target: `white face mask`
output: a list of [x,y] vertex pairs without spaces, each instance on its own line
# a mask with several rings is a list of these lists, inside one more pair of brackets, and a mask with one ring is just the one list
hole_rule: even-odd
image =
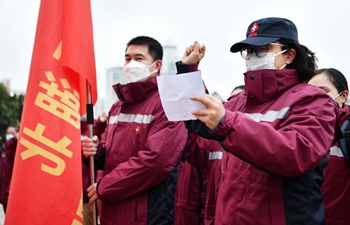
[[6,134],[6,141],[7,141],[15,137],[13,134]]
[[127,78],[128,82],[137,82],[144,81],[152,74],[158,72],[158,70],[156,70],[152,72],[149,71],[149,68],[153,66],[157,61],[156,61],[149,66],[145,64],[138,62],[134,60],[131,60],[129,63],[124,66],[124,70],[126,78]]
[[[275,57],[287,51],[289,49],[286,49],[276,54],[275,53],[267,52],[265,56],[263,57],[259,57],[254,54],[252,54],[250,58],[246,60],[245,59],[246,65],[247,72],[248,71],[260,70],[267,69],[272,69],[276,70],[275,65],[274,67]],[[282,69],[285,68],[287,64],[284,64],[283,66],[278,69]]]

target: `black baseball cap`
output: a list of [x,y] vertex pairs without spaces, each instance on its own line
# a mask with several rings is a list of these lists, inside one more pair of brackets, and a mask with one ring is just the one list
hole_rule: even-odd
[[281,38],[298,42],[298,34],[297,29],[294,23],[288,19],[275,17],[269,17],[254,21],[249,25],[247,31],[246,35],[246,39],[235,44],[229,50],[234,53],[240,51],[245,45],[249,45],[262,46],[266,45],[281,39]]

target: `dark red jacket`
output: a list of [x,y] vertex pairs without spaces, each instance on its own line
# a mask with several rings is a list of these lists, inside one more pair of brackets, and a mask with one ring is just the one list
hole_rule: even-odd
[[222,171],[221,172],[223,157],[223,150],[219,143],[213,141],[207,144],[210,145],[206,148],[210,150],[207,155],[208,163],[206,173],[205,172],[206,177],[205,186],[206,184],[205,193],[205,198],[204,221],[204,225],[214,225],[216,208],[217,199]]
[[[321,187],[324,194],[325,207],[326,211],[326,219],[327,225],[350,225],[350,215],[349,211],[350,203],[350,170],[345,161],[341,150],[339,144],[338,140],[335,145],[331,147],[330,151],[330,155],[329,162],[325,169],[325,179]],[[340,127],[350,114],[349,109],[346,105],[345,107],[340,109]]]
[[224,104],[226,115],[214,133],[197,121],[188,122],[186,126],[191,130],[207,138],[218,140],[225,150],[222,165],[222,174],[218,196],[215,218],[215,224],[266,224],[273,225],[296,224],[325,224],[323,197],[320,187],[323,180],[323,169],[327,162],[327,155],[333,141],[337,114],[334,103],[324,91],[306,84],[299,81],[296,70],[289,69],[273,70],[250,71],[245,74],[245,81],[246,91],[240,93]]
[[98,197],[102,200],[101,209],[101,225],[122,225],[169,224],[173,224],[174,197],[176,181],[177,166],[187,138],[187,132],[183,122],[172,122],[167,119],[162,107],[157,85],[156,77],[146,81],[131,83],[124,85],[118,84],[113,87],[118,96],[119,101],[113,105],[109,113],[109,118],[103,146],[105,151],[103,176],[97,188]]
[[176,188],[175,197],[174,222],[174,225],[199,225],[202,220],[203,198],[203,176],[201,172],[196,168],[190,164],[186,161],[180,164],[178,171],[178,180]]
[[3,181],[3,177],[7,176],[6,175],[5,173],[6,159],[4,151],[0,145],[0,155],[1,153],[0,158],[0,203],[2,204],[6,204],[6,202],[1,199],[2,192],[3,186],[2,188],[3,184],[2,186]]
[[[204,195],[203,222],[204,225],[213,225],[214,223],[217,197],[218,193],[221,174],[221,167],[223,154],[223,150],[220,144],[216,141],[212,141],[204,139],[199,137],[195,137],[195,141],[193,144],[193,140],[189,139],[189,147],[186,152],[186,160],[193,166],[199,170],[203,177],[204,181]],[[190,138],[194,136],[191,134]]]
[[14,137],[6,142],[5,145],[5,149],[4,149],[6,161],[3,169],[3,173],[1,186],[0,197],[0,203],[5,204],[7,205],[9,192],[13,169],[17,143],[17,137]]

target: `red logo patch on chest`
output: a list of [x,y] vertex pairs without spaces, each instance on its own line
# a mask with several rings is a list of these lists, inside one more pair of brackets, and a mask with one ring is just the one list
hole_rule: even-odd
[[141,127],[140,126],[137,126],[135,130],[137,134],[139,131],[140,133]]

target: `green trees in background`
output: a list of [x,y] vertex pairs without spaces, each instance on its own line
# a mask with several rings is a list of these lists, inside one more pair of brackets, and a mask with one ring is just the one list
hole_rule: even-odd
[[0,83],[0,136],[4,139],[5,137],[6,129],[8,125],[12,124],[16,124],[20,125],[21,116],[22,112],[24,99],[24,95],[15,95],[11,96],[8,92],[4,84]]

